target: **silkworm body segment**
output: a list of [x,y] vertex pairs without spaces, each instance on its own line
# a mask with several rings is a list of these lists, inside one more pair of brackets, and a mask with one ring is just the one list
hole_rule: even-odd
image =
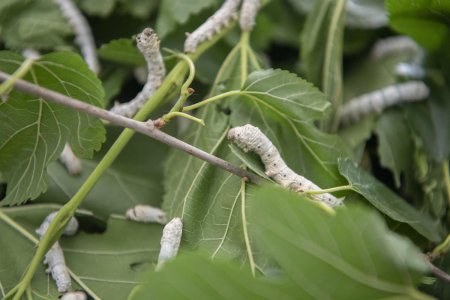
[[241,7],[240,17],[239,21],[241,29],[244,31],[251,31],[255,25],[255,21],[259,7],[260,7],[260,0],[243,0],[242,9]]
[[63,300],[87,300],[87,297],[85,293],[81,291],[76,291],[74,292],[69,292],[64,294],[60,299]]
[[[317,185],[304,177],[296,173],[287,166],[276,147],[272,143],[260,130],[260,129],[249,124],[243,126],[230,129],[228,133],[228,138],[234,142],[235,144],[246,152],[251,151],[259,155],[265,167],[267,175],[275,180],[277,183],[286,188],[296,192],[302,192],[308,190],[322,190]],[[332,207],[342,205],[342,201],[339,199],[328,193],[313,195],[314,198]]]
[[423,100],[429,96],[429,89],[422,81],[410,81],[405,83],[389,86],[379,90],[366,94],[360,96],[351,100],[344,105],[340,114],[341,116],[342,123],[347,124],[355,122],[372,113],[380,113],[387,107],[404,102],[411,102]]
[[59,292],[65,292],[69,290],[71,286],[71,280],[70,275],[66,266],[65,260],[64,258],[63,251],[58,242],[56,242],[49,251],[45,255],[44,263],[48,265],[47,272],[51,273],[52,277],[55,281],[57,288]]
[[158,263],[156,269],[159,270],[166,261],[172,259],[177,255],[181,240],[182,232],[182,222],[180,218],[174,218],[164,227],[162,236],[161,241],[161,247],[158,259]]
[[237,10],[241,0],[225,0],[224,4],[210,17],[199,27],[193,32],[188,35],[185,41],[184,48],[184,52],[194,52],[200,44],[207,40],[209,40],[216,34],[224,27],[228,25],[230,21],[237,18]]
[[82,170],[82,166],[81,161],[73,152],[69,144],[66,143],[62,152],[59,157],[60,162],[64,165],[70,175],[76,175],[80,174]]
[[127,210],[126,215],[127,218],[136,221],[140,222],[153,223],[158,223],[163,225],[167,223],[166,216],[164,212],[161,209],[146,205],[138,205],[134,207]]
[[[78,230],[79,226],[79,224],[76,218],[72,217],[69,221],[65,228],[63,232],[63,235],[70,236],[74,235]],[[54,218],[56,216],[57,212],[51,212],[45,219],[41,225],[35,232],[41,236],[43,236],[47,230],[50,224]]]

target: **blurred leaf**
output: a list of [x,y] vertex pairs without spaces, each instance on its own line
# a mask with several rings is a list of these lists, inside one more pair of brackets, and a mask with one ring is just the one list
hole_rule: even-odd
[[[431,284],[423,284],[421,287],[423,290],[439,299],[446,299],[450,298],[450,286],[447,281],[440,278],[433,278],[435,281]],[[433,264],[448,274],[450,274],[450,253],[448,252],[433,262]]]
[[353,28],[370,29],[374,29],[382,27],[387,25],[388,21],[387,13],[384,8],[384,0],[347,0],[346,9],[345,22],[346,26]]
[[317,1],[311,13],[308,14],[301,38],[301,54],[302,62],[309,80],[321,89],[334,105],[339,105],[342,101],[342,65],[343,31],[344,26],[343,19],[345,12],[345,0],[328,0],[324,1]]
[[[70,143],[75,154],[82,157],[92,157],[94,151],[99,150],[105,139],[105,130],[100,120],[83,113],[56,104],[50,103],[40,98],[13,90],[9,95],[9,101],[0,103],[0,123],[3,127],[0,131],[0,168],[8,184],[7,196],[2,200],[2,205],[20,204],[29,199],[33,199],[46,190],[47,186],[45,175],[47,166],[59,156],[66,142]],[[104,107],[104,92],[101,83],[80,57],[74,53],[63,52],[45,55],[35,63],[25,79],[33,83],[99,107]],[[0,53],[0,70],[12,74],[21,64],[23,60],[21,56],[6,51]]]
[[[358,206],[337,209],[335,216],[326,215],[320,208],[305,199],[281,189],[265,187],[251,192],[250,223],[256,243],[267,254],[278,263],[285,276],[289,278],[293,286],[292,295],[295,295],[295,290],[308,292],[307,298],[320,299],[385,299],[389,298],[408,299],[416,298],[418,292],[414,286],[429,268],[421,252],[408,240],[387,230],[383,220],[378,214]],[[298,299],[305,299],[299,295]]]
[[186,23],[192,15],[196,15],[201,11],[205,9],[209,8],[217,4],[219,2],[216,0],[204,0],[200,1],[194,0],[185,0],[181,1],[175,0],[163,0],[161,4],[158,16],[156,27],[158,33],[161,38],[163,38],[173,31],[177,25]]
[[116,0],[121,2],[123,7],[125,11],[130,13],[133,16],[137,18],[145,19],[149,19],[150,16],[157,7],[161,1],[157,0]]
[[[159,207],[162,200],[163,190],[162,183],[163,165],[168,149],[166,145],[142,135],[135,135],[112,165],[102,176],[96,185],[87,196],[80,207],[92,211],[97,215],[105,219],[111,214],[119,214],[124,215],[127,209],[138,204],[145,204]],[[109,126],[107,142],[102,149],[95,157],[94,161],[88,160],[83,160],[83,173],[77,177],[69,175],[62,165],[57,162],[52,163],[48,169],[48,177],[49,187],[46,193],[39,197],[36,201],[40,203],[55,203],[64,204],[74,195],[92,172],[116,139],[123,129]]]
[[414,145],[411,136],[410,130],[405,122],[404,115],[400,110],[391,110],[382,114],[378,120],[375,128],[375,132],[378,137],[378,153],[380,158],[380,162],[382,166],[387,168],[393,172],[396,186],[399,187],[401,183],[400,178],[401,174],[405,175],[413,172],[412,166]]
[[401,33],[409,35],[413,38],[420,44],[431,51],[436,51],[446,44],[450,36],[450,29],[448,21],[450,14],[450,2],[437,0],[417,0],[413,1],[407,0],[387,0],[386,7],[389,13],[390,19],[390,25],[396,30]]
[[139,51],[135,45],[132,39],[120,38],[122,39],[113,40],[106,44],[102,45],[98,51],[99,57],[103,59],[118,63],[130,65],[137,66],[145,65],[145,60],[143,56]]
[[339,171],[344,176],[357,192],[364,196],[370,203],[383,213],[393,219],[399,222],[408,224],[423,236],[432,241],[437,242],[441,240],[442,236],[442,230],[439,224],[434,223],[430,217],[418,211],[369,174],[360,168],[356,167],[354,163],[349,159],[339,159]]
[[46,0],[24,0],[13,3],[9,0],[2,0],[2,5],[0,5],[0,23],[1,33],[0,38],[5,43],[8,48],[21,50],[26,48],[41,49],[50,49],[54,47],[64,45],[64,38],[72,33],[72,29],[64,17],[63,17],[57,4],[52,1]]
[[123,87],[125,81],[131,74],[130,70],[123,68],[114,68],[105,69],[104,67],[102,70],[102,81],[105,92],[105,102],[109,104],[121,91]]
[[330,107],[323,94],[308,82],[287,71],[280,70],[266,69],[252,72],[242,88],[242,95],[249,97],[252,101],[260,103],[263,106],[267,106],[285,115],[293,120],[304,121],[323,118]]
[[105,17],[111,14],[116,4],[117,0],[78,0],[78,4],[81,10],[85,12],[89,15],[103,17]]
[[[74,236],[61,238],[60,241],[68,268],[76,275],[78,280],[88,287],[95,295],[90,295],[103,299],[125,299],[133,287],[139,283],[138,279],[139,273],[132,267],[140,264],[149,267],[156,262],[159,251],[162,226],[155,224],[146,224],[133,222],[126,220],[111,218],[108,222],[106,231],[102,235],[83,232],[79,232]],[[34,232],[40,225],[48,214],[58,209],[56,205],[28,205],[23,207],[2,209],[0,213],[5,213],[14,220],[15,225],[22,228],[36,239],[33,242],[15,228],[6,223],[0,217],[0,247],[2,251],[0,258],[0,275],[2,288],[6,292],[16,285],[29,265],[36,248],[37,236]],[[39,268],[33,279],[31,287],[36,295],[46,295],[54,299],[59,296],[54,281],[46,271],[43,263]],[[74,289],[82,289],[73,277],[72,284]]]

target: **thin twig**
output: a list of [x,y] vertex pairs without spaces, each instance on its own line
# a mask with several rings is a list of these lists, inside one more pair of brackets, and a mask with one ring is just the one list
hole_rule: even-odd
[[[108,121],[113,124],[128,128],[157,140],[165,144],[185,152],[240,177],[247,177],[252,183],[257,183],[261,182],[259,177],[247,171],[235,166],[228,162],[206,152],[180,140],[159,130],[154,126],[152,121],[148,122],[142,122],[130,119],[75,99],[45,88],[35,85],[23,80],[17,80],[14,84],[15,88],[21,91],[38,96],[51,102],[57,103]],[[0,82],[8,80],[11,76],[5,72],[0,72]]]
[[431,269],[431,273],[437,277],[447,282],[448,283],[450,283],[450,275],[445,272],[439,268],[434,265],[430,263]]

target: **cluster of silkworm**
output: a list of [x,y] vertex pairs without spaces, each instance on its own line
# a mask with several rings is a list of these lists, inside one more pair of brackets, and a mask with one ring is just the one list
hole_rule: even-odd
[[369,114],[376,113],[381,113],[386,108],[404,102],[408,102],[419,101],[425,99],[429,96],[429,89],[422,81],[410,81],[408,82],[389,86],[379,90],[366,94],[360,96],[351,100],[344,105],[340,113],[340,119],[343,124],[350,124],[358,121]]
[[244,31],[251,31],[255,25],[255,21],[258,10],[260,6],[260,0],[243,0],[243,3],[241,9],[239,22],[240,24],[240,28]]
[[173,259],[177,255],[181,240],[182,234],[182,226],[183,228],[182,222],[180,218],[174,218],[164,227],[162,236],[160,244],[161,244],[161,247],[156,268],[156,270],[160,270],[166,261]]
[[189,53],[190,52],[194,52],[200,44],[207,40],[209,40],[224,27],[228,25],[230,21],[237,18],[237,11],[241,0],[225,0],[224,4],[210,17],[199,27],[193,32],[187,35],[184,45],[184,51]]
[[406,36],[393,36],[395,37],[390,37],[377,41],[374,46],[371,55],[376,59],[380,59],[395,53],[412,52],[414,53],[422,50],[415,41],[410,38]]
[[96,52],[96,48],[92,32],[87,21],[77,7],[73,3],[71,0],[55,0],[59,7],[62,13],[66,18],[74,30],[76,38],[75,41],[79,46],[82,54],[86,62],[91,70],[97,74],[100,69],[98,60]]
[[125,215],[128,219],[133,220],[138,222],[151,223],[158,223],[164,225],[167,223],[166,215],[161,209],[147,205],[136,205],[136,206],[127,210]]
[[147,80],[141,92],[138,93],[135,98],[128,102],[123,104],[116,104],[110,111],[127,117],[133,117],[139,109],[143,107],[147,100],[153,95],[163,82],[165,75],[165,68],[163,59],[160,50],[160,40],[154,31],[149,28],[145,28],[142,33],[138,34],[136,39],[138,47],[147,62],[148,73]]
[[[71,280],[69,272],[65,262],[63,251],[59,244],[59,242],[55,242],[54,244],[46,254],[45,256],[44,263],[48,265],[47,272],[51,273],[52,277],[55,281],[57,288],[58,292],[66,292],[70,289],[71,285]],[[41,225],[35,232],[42,238],[46,232],[50,224],[58,212],[53,212],[47,216]],[[62,233],[68,236],[73,235],[77,232],[78,228],[78,221],[73,217],[72,217]]]
[[[246,152],[251,151],[259,155],[265,166],[265,171],[268,176],[274,179],[277,183],[286,188],[296,192],[303,192],[309,190],[320,190],[322,189],[306,178],[296,173],[287,166],[276,147],[272,143],[257,127],[248,124],[243,126],[230,129],[228,133],[228,138]],[[327,205],[333,207],[338,206],[343,204],[341,200],[328,193],[311,195],[313,199],[322,202]]]

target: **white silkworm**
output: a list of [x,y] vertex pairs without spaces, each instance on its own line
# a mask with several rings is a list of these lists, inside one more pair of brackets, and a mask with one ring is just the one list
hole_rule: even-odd
[[94,73],[98,74],[100,68],[96,52],[96,48],[92,32],[87,21],[80,11],[73,3],[71,0],[55,0],[59,7],[62,13],[66,18],[72,27],[75,32],[76,39],[75,40],[79,46],[82,54],[85,60],[89,67]]
[[421,79],[425,77],[425,71],[421,66],[417,64],[405,63],[398,63],[395,67],[395,74],[398,76],[404,77],[412,79]]
[[[75,234],[78,230],[79,226],[79,224],[76,218],[72,217],[69,221],[65,228],[63,232],[63,234],[67,236],[71,236]],[[57,212],[51,212],[45,219],[40,226],[36,231],[36,233],[40,235],[41,237],[44,235],[55,216],[56,216]]]
[[222,6],[210,17],[199,27],[193,32],[188,35],[185,41],[184,46],[184,51],[190,53],[188,52],[193,52],[197,49],[198,45],[202,43],[207,40],[209,40],[225,26],[227,26],[232,19],[237,19],[237,10],[241,0],[225,0]]
[[364,94],[347,102],[342,108],[340,115],[341,120],[343,124],[349,124],[358,121],[367,115],[374,113],[381,113],[386,108],[404,102],[410,102],[423,100],[429,96],[429,89],[422,81],[410,81],[408,82],[389,86],[379,90],[366,94]]
[[372,50],[372,56],[377,59],[381,59],[394,53],[411,52],[417,52],[422,51],[418,45],[415,41],[410,38],[406,36],[393,36],[395,37],[390,37],[377,41],[374,46]]
[[[66,266],[63,252],[60,246],[58,241],[54,243],[54,244],[46,254],[45,256],[44,263],[48,265],[47,272],[51,273],[52,277],[55,281],[57,288],[59,292],[67,292],[70,288],[71,284],[71,280],[70,275]],[[48,215],[45,219],[41,225],[36,231],[41,237],[46,233],[50,224],[58,212],[53,212]],[[79,225],[77,220],[73,216],[69,221],[65,228],[63,232],[64,235],[74,235],[78,229]]]
[[69,292],[64,294],[60,299],[61,300],[87,300],[87,296],[84,292],[80,291],[76,291],[74,292]]
[[136,205],[136,206],[127,210],[125,215],[129,219],[140,222],[151,223],[158,223],[164,225],[167,223],[166,216],[164,212],[160,209],[147,205]]
[[136,39],[138,47],[147,62],[148,73],[146,82],[141,92],[138,93],[134,99],[126,103],[120,104],[116,104],[110,111],[127,117],[133,117],[139,109],[143,107],[147,100],[153,95],[163,82],[166,73],[163,59],[160,50],[160,40],[154,31],[149,28],[145,28],[142,33],[138,34]]
[[162,236],[161,241],[161,247],[156,268],[156,270],[160,270],[165,262],[172,259],[177,255],[181,240],[182,232],[182,226],[183,228],[182,222],[180,218],[174,218],[164,227]]
[[240,21],[239,19],[240,26],[243,31],[251,31],[255,25],[255,21],[259,7],[260,7],[260,0],[243,0],[243,3],[241,8],[240,17]]
[[59,161],[64,165],[70,175],[78,175],[81,173],[82,169],[82,165],[81,161],[73,152],[69,144],[66,143],[62,152],[59,157]]
[[[287,166],[276,147],[272,143],[257,127],[248,124],[243,126],[230,129],[228,133],[228,138],[234,142],[235,144],[246,152],[251,151],[259,155],[265,166],[265,173],[283,187],[296,192],[303,192],[309,190],[320,190],[322,189],[306,178],[296,173]],[[317,200],[332,207],[338,206],[343,204],[341,200],[328,193],[319,194],[311,195],[313,199]]]
[[27,48],[22,51],[22,55],[26,58],[32,59],[36,60],[40,58],[41,56],[39,52],[31,48]]

